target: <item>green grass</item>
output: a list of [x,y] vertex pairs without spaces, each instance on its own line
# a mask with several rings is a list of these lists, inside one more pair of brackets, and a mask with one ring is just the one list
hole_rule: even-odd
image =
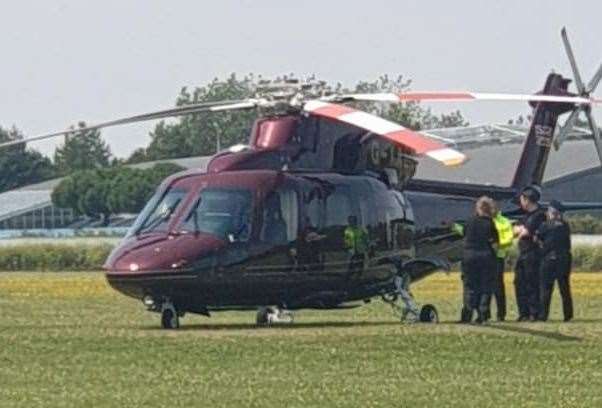
[[[493,323],[486,327],[456,325],[460,303],[460,287],[458,274],[435,276],[416,285],[414,293],[419,300],[436,304],[444,321],[438,325],[400,325],[388,306],[376,301],[360,309],[327,312],[303,311],[297,314],[295,325],[258,329],[253,326],[254,313],[222,313],[210,318],[186,315],[179,331],[160,331],[158,315],[146,312],[140,302],[120,296],[108,288],[101,273],[1,273],[0,284],[0,407],[287,407],[500,406],[602,406],[602,274],[577,274],[573,275],[576,321],[568,324],[560,323],[559,299],[555,299],[550,323]],[[511,318],[515,315],[510,274],[508,282]]]

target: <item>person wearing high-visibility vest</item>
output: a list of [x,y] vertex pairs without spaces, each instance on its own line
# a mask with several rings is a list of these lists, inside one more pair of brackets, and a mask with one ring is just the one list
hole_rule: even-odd
[[495,297],[498,321],[504,321],[506,314],[506,301],[504,281],[504,274],[506,259],[512,246],[514,235],[513,226],[510,220],[502,215],[500,210],[496,207],[493,221],[498,234],[498,244],[495,249],[496,253],[496,261],[495,280],[492,295]]
[[359,225],[357,217],[352,215],[348,217],[348,225],[344,232],[344,240],[345,246],[349,254],[349,272],[348,277],[350,277],[362,274],[364,266],[365,259],[369,251],[369,242],[368,233],[363,226]]
[[[502,215],[495,203],[492,199],[490,203],[494,206],[493,210],[495,215],[492,219],[498,235],[498,240],[492,248],[495,251],[496,259],[493,277],[494,277],[493,285],[491,293],[488,297],[487,302],[488,307],[485,317],[485,321],[490,318],[489,306],[491,303],[491,297],[495,295],[498,321],[504,321],[506,314],[506,300],[503,273],[505,269],[505,262],[513,243],[514,235],[513,226],[510,220]],[[459,235],[464,235],[464,226],[460,224],[456,223],[452,225],[452,230]],[[469,312],[465,306],[462,311],[462,315],[461,320],[466,320],[466,314]]]

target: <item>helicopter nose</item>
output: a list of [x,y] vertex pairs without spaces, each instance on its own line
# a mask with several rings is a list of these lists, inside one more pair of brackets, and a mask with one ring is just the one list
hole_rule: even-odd
[[217,249],[223,245],[221,241],[209,236],[167,235],[166,236],[140,239],[134,237],[123,243],[112,252],[104,266],[109,273],[144,274],[142,273],[165,272],[193,268],[195,264],[206,258]]

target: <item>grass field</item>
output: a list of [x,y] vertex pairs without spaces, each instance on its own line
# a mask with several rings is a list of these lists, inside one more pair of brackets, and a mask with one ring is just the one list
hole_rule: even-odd
[[[575,274],[573,278],[577,320],[561,324],[558,298],[554,300],[552,323],[493,323],[484,327],[456,325],[460,302],[458,275],[437,275],[415,286],[414,293],[419,300],[438,305],[443,322],[437,325],[400,325],[388,306],[376,301],[360,309],[326,312],[304,311],[297,314],[295,325],[258,329],[253,326],[254,313],[223,313],[210,318],[187,315],[180,331],[160,331],[158,315],[146,312],[140,302],[120,296],[108,288],[101,273],[0,273],[0,407],[328,407],[488,406],[602,407],[602,274]],[[510,319],[515,316],[514,296],[510,295]],[[507,275],[510,294],[512,275]]]

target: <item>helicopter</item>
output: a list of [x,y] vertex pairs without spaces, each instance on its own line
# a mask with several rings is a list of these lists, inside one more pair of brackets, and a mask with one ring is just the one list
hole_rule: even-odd
[[[339,309],[359,306],[377,297],[401,310],[402,317],[425,322],[438,322],[437,308],[429,303],[419,308],[410,291],[410,285],[440,270],[447,270],[462,259],[462,237],[455,233],[452,225],[469,217],[477,197],[487,195],[497,200],[503,213],[514,218],[521,214],[516,195],[525,186],[541,184],[551,146],[560,144],[582,111],[587,116],[598,153],[602,162],[602,140],[590,108],[602,101],[591,96],[602,77],[602,65],[587,86],[582,82],[565,29],[561,30],[563,41],[571,65],[578,94],[567,91],[570,80],[555,72],[548,75],[542,91],[534,95],[463,92],[418,92],[363,94],[335,93],[322,82],[292,80],[261,83],[254,98],[189,105],[99,123],[78,131],[198,113],[231,110],[256,110],[259,114],[250,133],[248,145],[230,148],[215,155],[204,170],[192,169],[167,177],[144,207],[127,234],[104,263],[106,279],[115,290],[141,301],[149,311],[158,312],[164,329],[177,329],[185,313],[206,315],[224,310],[257,310],[256,323],[260,325],[293,320],[293,312],[302,309]],[[401,103],[411,101],[470,101],[475,100],[512,100],[529,102],[535,111],[511,187],[481,185],[414,179],[419,157],[423,156],[449,166],[461,165],[468,158],[444,141],[359,110],[349,104],[357,102]],[[363,230],[367,239],[362,256],[351,255],[344,235],[350,226]],[[68,130],[0,144],[0,147],[65,135]],[[563,203],[568,210],[600,208],[593,203]],[[565,125],[556,136],[558,116],[571,112]]]

